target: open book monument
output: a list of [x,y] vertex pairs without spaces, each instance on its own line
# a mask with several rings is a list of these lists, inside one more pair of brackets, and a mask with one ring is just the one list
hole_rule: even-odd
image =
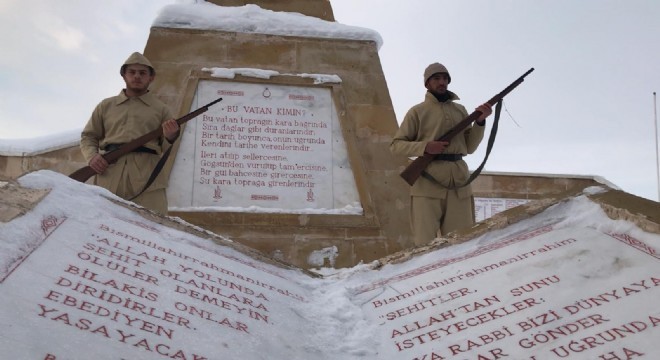
[[37,171],[0,187],[0,353],[3,359],[487,359],[660,359],[660,306],[660,238],[657,221],[640,227],[634,221],[610,219],[594,199],[612,190],[593,187],[542,209],[521,221],[487,231],[462,244],[444,248],[417,249],[349,269],[321,269],[314,273],[280,263],[234,242],[174,218],[161,217],[130,206],[103,189],[79,183],[52,171]]

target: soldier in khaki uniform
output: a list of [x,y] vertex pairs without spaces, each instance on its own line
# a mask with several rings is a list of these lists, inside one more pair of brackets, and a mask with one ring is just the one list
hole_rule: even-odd
[[486,103],[476,108],[483,113],[476,122],[476,126],[469,126],[460,134],[454,137],[451,142],[435,141],[468,116],[465,107],[455,102],[459,97],[447,89],[451,79],[446,67],[438,63],[433,63],[427,67],[424,73],[424,84],[427,90],[424,101],[412,107],[407,113],[390,146],[391,153],[408,157],[421,156],[425,153],[436,154],[435,160],[426,168],[424,176],[420,177],[411,188],[411,224],[415,245],[424,245],[439,235],[446,234],[454,230],[471,226],[474,218],[471,186],[455,188],[466,183],[469,173],[467,165],[461,157],[475,152],[484,135],[485,120],[492,112],[490,104]]
[[[141,191],[159,160],[161,155],[179,136],[179,127],[167,106],[147,89],[155,77],[155,71],[148,59],[136,51],[130,56],[120,68],[120,73],[127,86],[118,95],[102,100],[95,108],[81,135],[80,148],[90,167],[97,173],[94,183],[107,189],[125,199],[130,199]],[[140,195],[131,201],[162,214],[167,214],[166,180],[159,177]],[[163,136],[156,140],[152,140],[136,150],[120,158],[116,163],[109,165],[100,154],[110,151],[121,145],[153,131],[162,126]]]

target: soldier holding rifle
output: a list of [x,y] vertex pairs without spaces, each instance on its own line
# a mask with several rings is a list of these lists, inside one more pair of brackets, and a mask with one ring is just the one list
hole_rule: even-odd
[[[155,71],[148,59],[136,51],[125,62],[120,69],[120,73],[127,86],[118,95],[102,100],[95,108],[81,135],[80,148],[90,167],[97,174],[94,183],[107,189],[125,199],[131,199],[138,204],[162,214],[167,214],[166,180],[157,178],[145,191],[141,193],[153,170],[159,162],[160,156],[179,136],[179,126],[168,107],[149,91],[148,87],[155,78]],[[146,133],[153,131],[162,126],[162,136],[148,142],[122,157],[116,163],[110,164],[100,155],[114,150],[126,143]]]
[[462,228],[470,227],[474,222],[472,191],[469,185],[462,187],[469,178],[469,171],[463,157],[474,152],[483,138],[485,129],[485,120],[492,112],[491,104],[485,103],[475,109],[481,112],[473,125],[468,126],[457,136],[453,137],[451,141],[436,141],[445,133],[466,118],[468,114],[464,106],[455,102],[459,97],[447,89],[451,79],[446,67],[438,63],[433,63],[424,70],[424,83],[427,90],[424,101],[412,107],[407,113],[390,146],[390,150],[393,154],[411,157],[432,154],[436,157],[426,168],[423,174],[411,187],[411,224],[415,245],[426,244],[438,236]]

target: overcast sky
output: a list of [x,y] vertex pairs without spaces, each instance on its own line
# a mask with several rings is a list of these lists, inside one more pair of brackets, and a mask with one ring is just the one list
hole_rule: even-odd
[[[601,176],[630,193],[658,201],[658,188],[653,93],[660,85],[660,2],[655,0],[551,0],[471,1],[415,0],[389,2],[378,0],[331,0],[336,20],[343,24],[365,27],[378,31],[384,40],[380,56],[397,117],[401,121],[408,108],[423,100],[422,73],[427,64],[438,61],[446,65],[452,76],[451,90],[457,93],[469,111],[490,98],[530,68],[536,69],[519,88],[507,96],[496,143],[484,170],[488,171]],[[176,0],[97,0],[93,1],[75,0],[0,0],[0,31],[3,47],[0,63],[0,140],[50,135],[83,128],[93,108],[101,99],[116,94],[123,85],[117,69],[130,53],[144,49],[151,25],[159,9]],[[485,139],[478,152],[468,158],[469,167],[476,168],[485,154]]]

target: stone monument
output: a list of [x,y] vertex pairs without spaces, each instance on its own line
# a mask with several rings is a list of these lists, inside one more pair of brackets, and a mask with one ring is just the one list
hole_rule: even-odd
[[309,261],[315,254],[326,253],[325,263],[340,267],[371,261],[411,245],[408,217],[408,188],[398,175],[406,160],[389,154],[389,143],[398,126],[378,55],[380,35],[370,30],[335,23],[330,4],[328,0],[239,2],[218,0],[191,5],[171,5],[163,9],[152,27],[144,52],[159,72],[151,90],[182,115],[219,98],[223,100],[197,119],[187,123],[173,156],[163,175],[170,178],[168,193],[171,214],[215,232],[227,234],[237,241],[303,267],[320,266]]

